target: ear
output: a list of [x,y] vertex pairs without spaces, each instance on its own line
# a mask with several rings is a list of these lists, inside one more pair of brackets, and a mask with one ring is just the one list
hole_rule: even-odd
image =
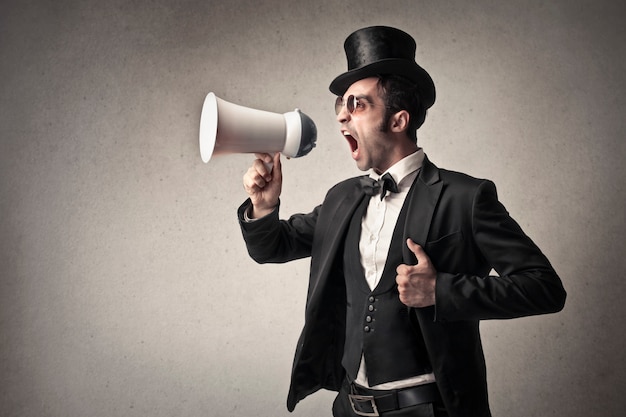
[[408,130],[410,115],[406,110],[402,110],[392,115],[389,126],[392,132],[402,132]]

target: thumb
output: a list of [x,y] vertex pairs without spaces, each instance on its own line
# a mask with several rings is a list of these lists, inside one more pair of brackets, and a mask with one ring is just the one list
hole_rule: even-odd
[[276,152],[273,157],[273,162],[272,160],[273,165],[273,169],[272,173],[275,178],[277,176],[282,177],[282,172],[281,157],[280,159],[281,154],[280,152]]
[[423,249],[420,245],[416,243],[410,238],[408,238],[406,243],[410,251],[416,256],[418,263],[419,263],[421,259],[425,259],[426,255]]

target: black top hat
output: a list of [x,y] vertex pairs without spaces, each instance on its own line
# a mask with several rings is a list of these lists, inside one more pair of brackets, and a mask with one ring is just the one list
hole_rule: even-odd
[[422,105],[427,109],[433,105],[435,100],[435,88],[433,80],[427,72],[415,62],[416,43],[410,35],[398,29],[382,26],[374,26],[361,29],[354,32],[345,40],[344,47],[348,63],[348,71],[335,78],[330,85],[330,91],[340,96],[344,94],[351,84],[362,79],[381,74],[393,74],[403,76],[417,85]]

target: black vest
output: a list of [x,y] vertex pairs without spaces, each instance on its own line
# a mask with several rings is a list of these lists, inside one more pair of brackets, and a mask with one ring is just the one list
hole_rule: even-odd
[[346,324],[346,339],[342,364],[351,380],[356,379],[362,354],[364,353],[368,379],[370,386],[403,379],[432,372],[421,333],[410,321],[407,306],[400,302],[395,279],[397,266],[402,263],[403,226],[406,220],[406,202],[401,211],[393,235],[388,255],[381,279],[376,288],[372,292],[368,285],[360,261],[359,243],[361,231],[361,222],[369,200],[366,196],[353,216],[346,238],[344,253],[344,271],[347,295]]

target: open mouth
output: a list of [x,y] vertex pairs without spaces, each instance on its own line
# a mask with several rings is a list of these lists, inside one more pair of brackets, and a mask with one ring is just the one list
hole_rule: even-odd
[[347,141],[350,147],[352,153],[355,153],[358,149],[358,143],[356,139],[348,132],[344,130],[343,134]]

